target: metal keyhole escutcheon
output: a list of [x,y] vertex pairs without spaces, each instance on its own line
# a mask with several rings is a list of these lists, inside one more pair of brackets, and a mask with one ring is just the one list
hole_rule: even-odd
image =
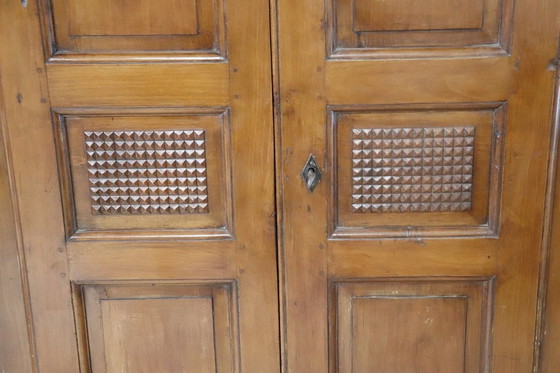
[[301,173],[301,176],[305,182],[307,189],[311,192],[313,192],[319,183],[321,179],[322,174],[314,155],[311,154],[306,164]]

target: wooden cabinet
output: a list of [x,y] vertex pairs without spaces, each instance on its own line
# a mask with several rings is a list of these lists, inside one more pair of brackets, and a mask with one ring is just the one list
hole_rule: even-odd
[[[550,244],[556,145],[554,129],[560,2],[551,0],[389,0],[159,0],[13,0],[0,3],[0,99],[3,147],[0,158],[2,213],[0,332],[7,335],[0,348],[0,370],[12,373],[128,372],[369,373],[531,372],[542,359],[543,372],[549,372],[555,348],[548,342],[540,355],[548,252],[554,253],[559,244]],[[553,341],[556,320],[551,316],[546,324]],[[550,311],[558,303],[549,293]],[[558,266],[552,254],[550,272]]]

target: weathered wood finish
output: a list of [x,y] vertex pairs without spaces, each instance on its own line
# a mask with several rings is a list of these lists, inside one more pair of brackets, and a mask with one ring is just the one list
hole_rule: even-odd
[[413,53],[420,51],[425,54],[444,56],[451,52],[459,55],[477,53],[485,55],[492,54],[504,54],[510,51],[511,34],[513,23],[513,0],[483,0],[466,1],[462,0],[436,1],[431,0],[420,2],[405,0],[387,1],[369,0],[327,0],[328,31],[327,36],[330,58],[351,58],[355,56],[364,56],[372,58],[382,57],[386,55],[405,55],[410,53],[402,47],[416,49]]
[[[420,278],[415,280],[379,278],[365,283],[361,281],[331,281],[330,292],[332,309],[329,320],[330,330],[330,360],[334,371],[377,372],[397,371],[404,372],[489,371],[489,357],[483,353],[488,348],[491,332],[491,317],[493,305],[494,278]],[[394,353],[395,346],[399,346],[399,354]]]
[[[418,368],[412,361],[428,362],[422,369],[431,372],[530,372],[533,365],[539,262],[554,70],[549,64],[556,57],[559,7],[558,1],[497,1],[471,2],[460,18],[455,14],[440,15],[459,1],[423,2],[419,18],[410,19],[411,2],[331,1],[278,1],[279,113],[282,218],[281,257],[283,262],[284,332],[285,372],[411,372]],[[439,125],[453,127],[479,126],[474,148],[472,208],[456,212],[372,212],[379,197],[382,211],[397,203],[405,209],[412,208],[403,186],[410,170],[394,162],[370,169],[363,160],[376,158],[370,155],[376,138],[352,139],[352,129],[386,130],[393,159],[414,148],[396,140],[394,128],[432,128]],[[422,350],[422,341],[444,341],[457,325],[424,331],[426,318],[408,313],[409,334],[396,328],[391,317],[424,307],[403,297],[384,304],[361,300],[354,314],[362,323],[350,351],[345,339],[353,328],[333,326],[333,320],[340,320],[337,310],[349,310],[329,288],[328,283],[355,283],[366,288],[379,285],[381,293],[391,295],[393,280],[411,286],[421,278],[430,278],[426,288],[450,277],[463,277],[467,282],[482,278],[495,283],[495,290],[488,294],[486,328],[477,329],[478,337],[492,329],[487,344],[474,345],[463,339],[460,347],[446,346],[450,354],[429,362],[430,350]],[[314,153],[326,176],[312,194],[308,192],[299,175],[309,154]],[[435,299],[430,310],[438,318],[459,320],[460,306]],[[379,320],[369,314],[376,311],[391,329],[373,329]],[[357,198],[359,207],[371,212],[352,212],[352,198]],[[437,174],[427,169],[433,180],[445,179],[447,170]],[[386,177],[388,185],[376,184],[376,177]],[[372,172],[398,172],[392,174],[368,175]],[[370,188],[380,187],[381,192],[368,192]],[[480,16],[487,21],[478,29]],[[500,109],[485,118],[484,112]],[[446,112],[439,121],[437,111]],[[503,156],[496,143],[503,144]],[[366,354],[371,348],[379,354]],[[387,14],[373,12],[382,8]],[[411,352],[425,351],[414,357]]]
[[33,342],[30,325],[28,325],[29,307],[28,288],[22,270],[26,266],[16,230],[17,222],[14,215],[13,197],[6,150],[6,140],[4,134],[5,126],[4,115],[5,111],[3,97],[0,91],[0,225],[0,334],[1,338],[0,359],[0,372],[32,372],[33,362]]
[[[182,1],[160,6],[156,1],[117,2],[57,1],[2,2],[0,10],[2,44],[0,70],[15,187],[29,283],[38,372],[136,372],[279,372],[279,347],[274,204],[274,182],[269,3],[259,0],[230,0],[225,8],[220,1]],[[185,18],[173,12],[183,13],[196,4],[196,12]],[[70,40],[69,33],[88,35]],[[185,34],[176,38],[169,33]]]
[[[551,124],[559,125],[552,112],[560,5],[557,0],[426,0],[421,7],[411,0],[210,0],[112,2],[105,0],[18,0],[0,3],[0,123],[0,234],[0,329],[10,342],[0,347],[0,370],[19,373],[131,372],[308,373],[436,372],[495,373],[557,372],[559,363],[560,192],[556,166],[557,143],[551,141]],[[308,192],[299,174],[311,153],[315,155],[324,177],[313,193]],[[546,310],[541,328],[538,312]]]
[[50,61],[72,60],[78,62],[83,62],[103,58],[115,61],[113,54],[121,55],[122,61],[139,54],[145,58],[162,58],[161,52],[186,60],[196,58],[210,58],[223,61],[227,55],[226,38],[226,14],[223,0],[208,0],[168,1],[164,3],[153,0],[143,0],[131,2],[124,2],[80,0],[76,1],[60,0],[39,0],[42,24],[46,33],[44,43]]
[[560,134],[560,77],[557,65],[556,70],[556,78],[553,128],[551,135],[552,140],[549,167],[549,180],[547,194],[547,204],[545,210],[545,223],[541,269],[539,310],[540,323],[537,327],[537,342],[535,352],[535,368],[538,372],[547,373],[555,372],[560,364],[560,355],[559,351],[560,341],[560,302],[559,298],[560,290],[560,167],[558,167],[558,157]]

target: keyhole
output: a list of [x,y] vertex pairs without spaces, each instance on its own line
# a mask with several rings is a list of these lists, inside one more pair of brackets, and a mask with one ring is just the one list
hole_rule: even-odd
[[311,154],[303,169],[300,174],[301,179],[303,180],[307,189],[311,192],[313,192],[316,186],[320,183],[322,175],[319,167],[317,163],[313,154]]
[[307,185],[308,189],[311,189],[314,183],[316,176],[316,174],[315,169],[311,168],[309,168],[307,172]]

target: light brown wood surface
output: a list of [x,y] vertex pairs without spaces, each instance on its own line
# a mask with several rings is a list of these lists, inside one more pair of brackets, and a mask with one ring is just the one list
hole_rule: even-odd
[[560,342],[560,303],[558,295],[560,291],[560,169],[558,165],[558,144],[560,132],[559,78],[557,67],[556,78],[554,108],[554,126],[551,132],[552,143],[549,167],[549,180],[547,194],[547,205],[545,211],[545,221],[543,251],[541,266],[541,280],[539,309],[540,323],[537,327],[537,343],[535,351],[537,360],[535,365],[540,373],[554,373],[560,364],[560,355],[558,347]]
[[[37,371],[58,373],[95,372],[274,372],[280,370],[275,236],[275,218],[269,3],[258,0],[228,1],[226,9],[221,1],[172,2],[164,5],[148,0],[141,2],[29,1],[26,8],[18,1],[0,4],[1,55],[0,71],[13,172],[30,289],[32,326],[37,350]],[[28,366],[10,373],[30,371]]]
[[[445,22],[458,18],[450,6],[458,1],[424,2],[421,16],[409,21],[410,2],[391,2],[334,0],[325,2],[280,0],[278,4],[279,108],[282,217],[283,296],[286,304],[283,317],[285,372],[531,372],[533,363],[540,249],[546,185],[554,69],[549,63],[556,57],[559,7],[557,1],[484,1],[484,8],[474,5],[462,14],[461,21],[482,17],[486,20],[481,29],[455,28]],[[325,177],[311,194],[299,175],[310,153],[315,154]],[[441,300],[443,293],[436,285],[443,280],[456,281],[450,299],[465,299],[470,311],[484,316],[481,323],[472,322],[455,302]],[[467,136],[447,140],[433,133],[439,127],[463,131],[475,126],[473,165]],[[359,285],[370,291],[364,299],[354,295],[340,296],[341,289]],[[401,297],[393,282],[418,285],[420,289]],[[479,281],[487,290],[471,294],[459,285],[474,286]],[[457,150],[461,154],[444,160],[437,153]],[[437,320],[453,320],[452,325],[440,328]],[[407,320],[397,325],[395,319],[405,313]],[[376,14],[373,9],[385,9],[385,14]],[[434,328],[425,329],[432,317]],[[431,348],[441,352],[435,359]],[[475,337],[459,338],[462,332]]]
[[[208,0],[168,1],[14,0],[0,3],[0,145],[0,237],[0,339],[0,370],[11,373],[142,372],[351,373],[551,373],[557,371],[560,330],[558,317],[559,225],[558,177],[553,184],[558,115],[553,113],[557,67],[560,3],[556,0],[413,1],[407,0]],[[300,172],[313,153],[323,176],[315,191],[309,192]]]
[[22,255],[21,246],[19,246],[16,228],[17,221],[14,215],[12,190],[10,184],[10,179],[6,153],[4,130],[4,102],[1,92],[0,94],[0,151],[0,284],[0,371],[7,372],[32,372],[32,349],[31,329],[28,323],[27,312],[29,305],[28,291],[22,271],[25,266],[25,261]]

